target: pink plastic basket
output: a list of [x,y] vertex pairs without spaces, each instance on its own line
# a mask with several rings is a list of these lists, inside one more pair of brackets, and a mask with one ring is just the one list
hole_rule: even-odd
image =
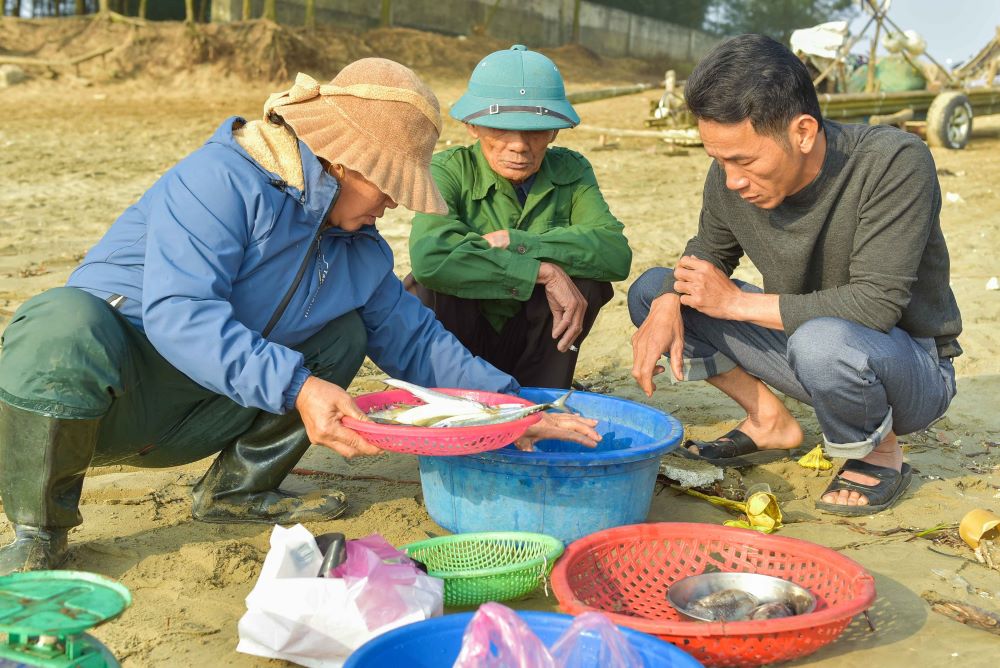
[[[540,413],[535,413],[519,420],[492,425],[465,427],[423,427],[391,425],[362,421],[347,417],[343,418],[343,424],[361,435],[369,442],[382,449],[417,455],[448,456],[471,454],[498,449],[506,446],[522,435],[529,427],[541,419]],[[356,402],[360,409],[366,413],[401,403],[418,405],[424,403],[405,390],[396,389],[363,395],[356,398]],[[534,405],[531,401],[510,395],[470,390],[434,388],[441,392],[471,399],[490,405],[517,403],[527,406]]]

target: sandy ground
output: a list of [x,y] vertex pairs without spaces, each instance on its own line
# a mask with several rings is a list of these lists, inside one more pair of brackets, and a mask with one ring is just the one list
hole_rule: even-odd
[[[932,613],[919,595],[927,589],[1000,613],[1000,575],[975,563],[969,550],[949,537],[936,541],[913,537],[910,531],[879,535],[894,528],[919,529],[958,521],[970,508],[1000,508],[1000,420],[997,416],[1000,370],[997,358],[1000,292],[985,290],[987,280],[998,273],[1000,182],[1000,117],[980,120],[969,148],[959,152],[935,151],[943,190],[961,199],[946,203],[941,216],[953,259],[952,283],[965,317],[958,397],[946,417],[930,430],[904,438],[908,459],[918,472],[910,491],[892,511],[844,522],[817,513],[811,503],[829,481],[787,462],[745,471],[745,483],[767,481],[778,494],[788,521],[781,534],[828,545],[859,561],[875,575],[879,594],[872,616],[876,631],[857,619],[839,641],[795,665],[830,666],[860,663],[888,668],[916,665],[995,666],[997,637]],[[183,86],[125,83],[90,86],[39,81],[0,91],[0,264],[0,326],[27,297],[63,283],[73,267],[113,220],[172,164],[205,141],[230,113],[256,117],[270,86],[227,83],[199,86],[193,100]],[[94,632],[129,666],[201,665],[274,666],[282,664],[235,653],[236,625],[267,549],[269,526],[212,526],[191,520],[188,494],[208,460],[181,469],[153,470],[97,469],[87,479],[82,508],[85,524],[70,534],[75,550],[67,567],[98,572],[121,581],[134,593],[135,603],[122,617]],[[626,286],[648,267],[674,262],[696,225],[702,179],[709,162],[699,148],[678,152],[656,139],[608,135],[603,147],[597,132],[583,128],[561,134],[557,143],[585,152],[593,163],[613,212],[624,222],[635,254],[630,280],[620,284],[582,350],[577,377],[597,390],[648,404],[676,415],[693,436],[714,436],[738,423],[740,410],[706,385],[661,385],[651,399],[641,394],[630,379],[630,325],[625,305]],[[355,538],[378,531],[396,545],[444,533],[425,513],[415,457],[394,455],[348,463],[330,452],[315,447],[300,466],[325,473],[290,477],[290,487],[304,489],[326,484],[346,490],[351,506],[345,519],[308,526],[315,533],[337,530]],[[580,105],[585,125],[639,130],[655,93]],[[727,512],[663,488],[655,495],[648,521],[723,522]],[[408,215],[397,209],[380,226],[397,255],[397,274],[407,273]],[[463,83],[460,78],[430,78],[445,107],[457,98]],[[961,574],[980,594],[955,589],[931,572],[933,568]],[[820,441],[817,424],[808,407],[795,405],[810,444]],[[379,387],[377,369],[368,369],[351,388],[358,393]],[[464,130],[449,119],[440,146],[465,141]],[[523,606],[555,610],[556,601],[538,593]],[[737,276],[755,281],[755,270],[746,266]],[[0,539],[10,538],[10,527],[4,523]]]

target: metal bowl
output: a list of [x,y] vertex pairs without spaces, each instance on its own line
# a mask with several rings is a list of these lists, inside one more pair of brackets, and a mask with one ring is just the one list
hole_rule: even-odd
[[756,597],[761,604],[773,602],[783,602],[794,608],[796,616],[814,611],[816,604],[815,596],[803,587],[783,579],[762,574],[731,572],[716,572],[697,575],[683,578],[672,584],[667,591],[667,600],[683,617],[698,621],[717,621],[689,609],[691,604],[705,596],[724,590],[731,589],[741,590]]

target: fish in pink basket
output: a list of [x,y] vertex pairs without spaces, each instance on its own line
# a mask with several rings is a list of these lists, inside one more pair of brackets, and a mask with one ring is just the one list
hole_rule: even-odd
[[472,399],[448,394],[395,379],[385,379],[387,385],[406,390],[425,403],[420,405],[413,405],[403,403],[373,411],[366,416],[378,423],[434,427],[480,426],[515,421],[544,410],[555,409],[571,413],[566,404],[572,390],[550,403],[527,405],[516,403],[499,404],[491,406]]

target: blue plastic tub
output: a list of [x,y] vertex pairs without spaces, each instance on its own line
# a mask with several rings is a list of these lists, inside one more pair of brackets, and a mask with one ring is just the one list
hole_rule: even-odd
[[[343,668],[446,668],[453,665],[459,654],[464,631],[474,613],[466,612],[438,617],[400,627],[370,640],[352,654]],[[635,668],[701,668],[701,664],[684,651],[651,635],[623,627],[619,627],[642,658],[644,664]],[[519,615],[547,647],[551,646],[572,623],[573,616],[552,612],[518,611]]]
[[[425,505],[435,522],[454,533],[488,531],[526,531],[551,535],[567,543],[603,529],[646,521],[661,456],[678,445],[684,429],[675,418],[658,410],[626,399],[575,391],[568,404],[584,416],[600,420],[596,428],[603,439],[595,450],[564,441],[543,441],[536,444],[536,452],[522,452],[511,445],[499,450],[457,457],[420,456],[419,465]],[[524,388],[520,395],[538,403],[552,401],[563,392],[557,389]]]

